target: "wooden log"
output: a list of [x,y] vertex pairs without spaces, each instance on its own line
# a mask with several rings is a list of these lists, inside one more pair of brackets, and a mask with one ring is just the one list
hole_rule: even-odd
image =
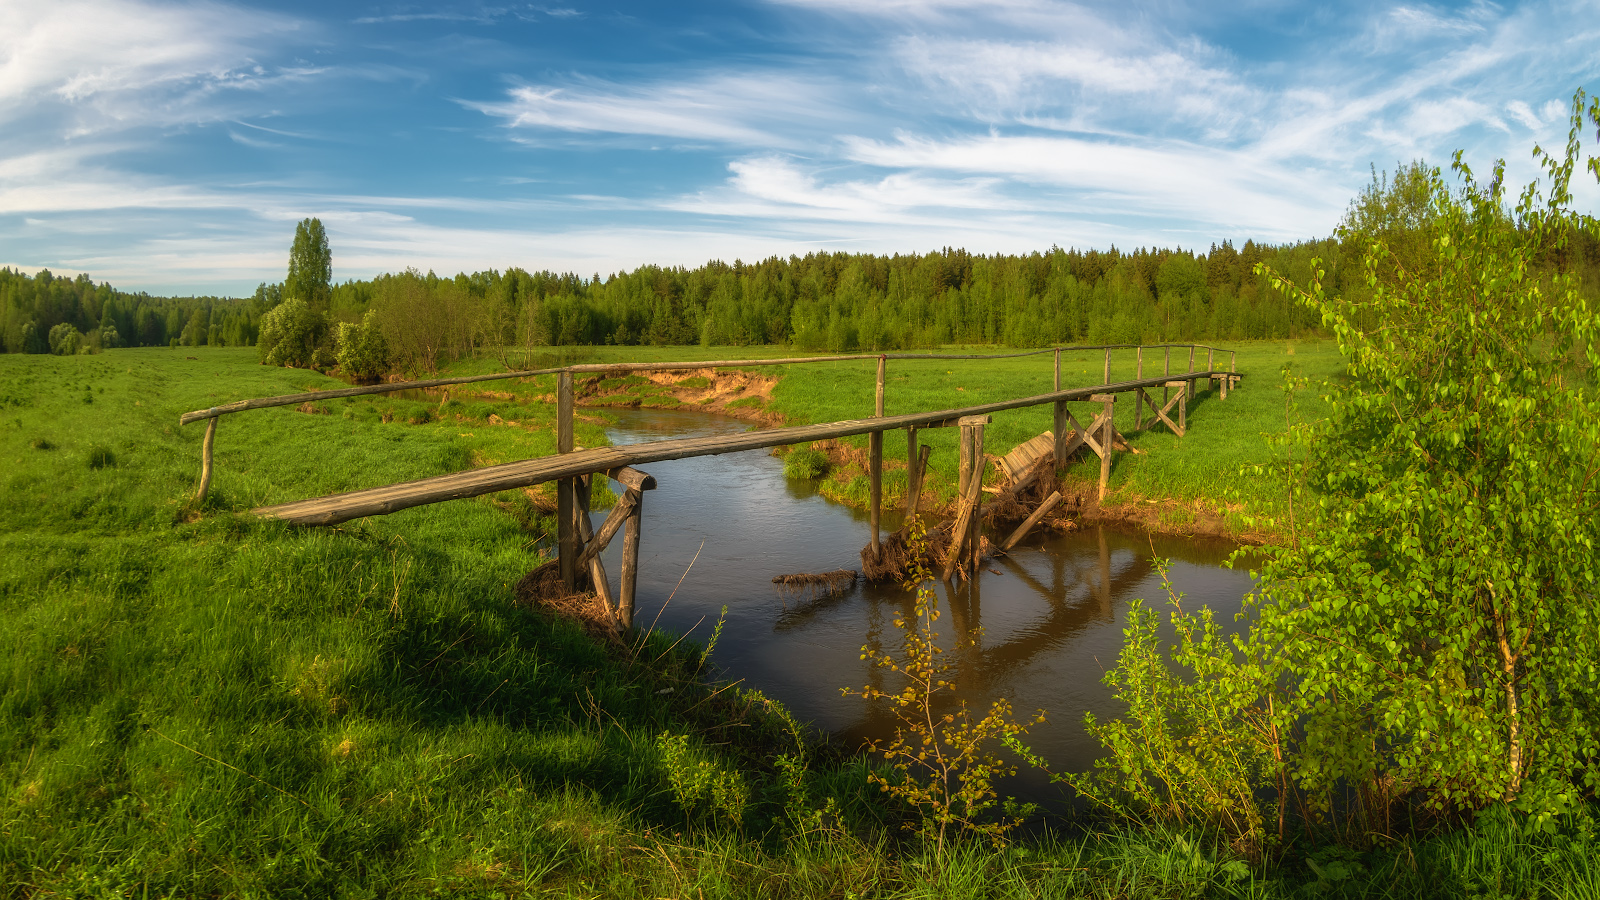
[[632,512],[632,508],[641,495],[639,491],[629,488],[608,515],[600,530],[587,540],[578,560],[579,568],[587,566],[590,560],[603,552],[616,533],[620,530],[626,519]]
[[223,415],[259,409],[301,404],[316,401],[409,390],[422,390],[434,387],[555,374],[563,370],[557,368],[535,370],[525,370],[474,376],[372,385],[241,400],[207,409],[188,412],[180,415],[180,424],[184,425],[203,419],[213,419]]
[[1060,492],[1056,491],[1048,498],[1005,540],[1000,549],[1004,551],[1009,551],[1059,503],[1062,498]]
[[218,419],[213,417],[209,420],[203,440],[202,451],[202,472],[196,496],[196,501],[204,501],[207,495],[213,472],[213,454],[214,440]]
[[619,622],[624,629],[632,628],[635,616],[637,576],[641,534],[643,494],[631,489],[636,496],[625,525],[622,565],[620,575],[618,613]]
[[654,490],[657,486],[656,480],[653,476],[630,467],[623,466],[607,470],[608,477],[619,482],[629,489],[638,490]]

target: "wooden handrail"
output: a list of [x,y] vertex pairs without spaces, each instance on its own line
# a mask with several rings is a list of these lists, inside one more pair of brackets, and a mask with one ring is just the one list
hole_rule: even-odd
[[465,498],[659,461],[727,453],[908,428],[940,427],[958,424],[964,417],[1060,402],[1103,402],[1106,395],[1162,386],[1169,381],[1242,377],[1234,372],[1207,371],[1059,391],[956,409],[786,427],[746,433],[647,442],[616,447],[594,448],[481,468],[399,484],[253,509],[254,514],[309,525],[330,525],[366,516],[379,515],[447,500]]

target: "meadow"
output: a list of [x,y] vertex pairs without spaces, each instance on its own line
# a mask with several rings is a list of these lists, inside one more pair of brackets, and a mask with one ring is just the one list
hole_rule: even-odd
[[[1359,851],[1303,840],[1272,865],[1249,863],[1201,836],[1083,822],[1057,824],[1005,849],[973,844],[938,865],[898,829],[899,813],[866,785],[866,762],[820,742],[767,698],[710,680],[703,647],[657,632],[618,646],[515,600],[514,582],[540,561],[540,506],[522,493],[441,504],[328,529],[298,529],[244,515],[249,506],[416,478],[553,451],[552,411],[528,400],[546,387],[501,383],[498,398],[362,398],[228,416],[218,426],[213,494],[203,507],[192,503],[203,425],[178,426],[178,414],[233,399],[339,386],[314,372],[258,366],[250,348],[127,349],[79,356],[0,355],[0,458],[6,466],[0,551],[0,793],[0,883],[6,896],[157,897],[601,896],[738,897],[1596,896],[1600,847],[1584,819],[1548,835],[1493,816],[1443,835]],[[1289,358],[1310,374],[1336,368],[1326,345],[1245,344],[1238,365],[1252,376],[1234,396],[1195,404],[1190,436],[1129,435],[1148,455],[1122,457],[1114,486],[1129,494],[1238,498],[1249,509],[1272,509],[1274,487],[1236,476],[1270,451],[1237,437],[1275,430],[1285,411],[1274,373]],[[947,390],[974,401],[1049,387],[1047,356],[986,368],[890,366],[889,411],[939,407]],[[795,419],[826,420],[870,412],[872,367],[866,363],[795,369],[775,393],[774,407]],[[994,450],[1048,427],[1047,410],[996,417]],[[602,413],[582,411],[577,442],[601,443]],[[539,362],[603,360],[628,351],[594,348]]]

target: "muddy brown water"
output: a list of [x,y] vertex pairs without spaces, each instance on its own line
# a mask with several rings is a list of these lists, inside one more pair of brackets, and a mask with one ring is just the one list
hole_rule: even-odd
[[[840,593],[820,598],[770,583],[775,575],[860,568],[859,552],[871,537],[866,515],[817,495],[814,483],[786,479],[781,459],[762,451],[654,463],[646,467],[660,486],[645,495],[636,622],[707,640],[724,604],[728,613],[711,660],[723,677],[756,688],[850,747],[894,733],[887,708],[841,694],[841,688],[894,684],[861,657],[863,644],[898,648],[897,615],[910,612],[913,597],[904,589],[858,583]],[[1245,566],[1224,567],[1235,545],[1092,528],[1063,536],[1033,534],[1007,556],[991,560],[973,585],[938,586],[940,643],[947,647],[981,627],[977,647],[954,653],[959,697],[978,709],[1003,696],[1020,714],[1043,708],[1049,721],[1034,728],[1027,742],[1057,770],[1085,771],[1103,751],[1081,724],[1086,711],[1105,721],[1124,713],[1101,678],[1117,660],[1130,605],[1137,598],[1167,608],[1153,556],[1171,560],[1171,581],[1186,595],[1185,608],[1207,605],[1229,629],[1252,580]],[[613,445],[746,431],[747,421],[678,410],[606,410]],[[1027,770],[1003,785],[1010,794],[1052,806],[1066,800],[1065,789]],[[608,572],[620,571],[620,540],[604,554]]]

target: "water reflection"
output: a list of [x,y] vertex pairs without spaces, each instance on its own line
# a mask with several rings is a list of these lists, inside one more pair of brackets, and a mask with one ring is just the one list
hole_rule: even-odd
[[[818,497],[808,484],[784,479],[781,461],[760,450],[722,456],[654,463],[647,468],[660,484],[645,503],[638,622],[706,636],[724,604],[728,620],[713,660],[729,676],[761,690],[850,744],[892,732],[886,710],[840,694],[840,688],[883,683],[884,671],[860,660],[862,646],[899,646],[894,619],[911,613],[913,597],[904,589],[856,584],[836,594],[813,595],[771,585],[773,575],[859,567],[859,551],[869,538],[865,516]],[[1035,534],[1005,557],[996,558],[970,583],[936,587],[943,614],[937,629],[958,667],[959,699],[986,709],[995,698],[1006,697],[1020,713],[1044,708],[1050,721],[1034,731],[1030,744],[1059,769],[1087,769],[1100,750],[1080,725],[1085,711],[1104,719],[1121,713],[1100,678],[1118,657],[1129,603],[1136,598],[1164,601],[1153,557],[1172,559],[1171,578],[1193,606],[1208,605],[1228,624],[1251,582],[1246,572],[1220,567],[1234,548],[1226,543],[1135,536],[1097,528],[1061,536]],[[743,421],[680,411],[619,411],[609,435],[615,444],[743,431]],[[1019,794],[1043,798],[1055,793],[1039,776],[1026,776],[1008,787]],[[960,650],[957,636],[976,636],[977,646]],[[607,559],[608,571],[618,572],[620,560]]]

